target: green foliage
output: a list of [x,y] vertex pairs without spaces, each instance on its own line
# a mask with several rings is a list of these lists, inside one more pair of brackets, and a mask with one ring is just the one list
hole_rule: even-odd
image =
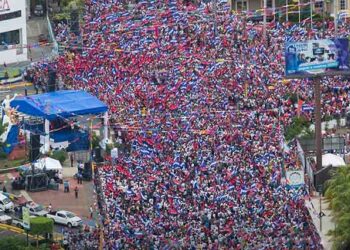
[[333,238],[334,243],[333,248],[336,249],[350,249],[350,166],[338,168],[333,174],[332,178],[326,183],[326,190],[325,194],[326,198],[330,201],[330,208],[333,214],[334,220],[336,226],[335,229],[330,231],[329,233]]
[[92,137],[92,147],[93,149],[99,146],[100,138],[96,135],[97,134],[93,132]]
[[305,130],[309,127],[310,123],[306,118],[301,116],[302,117],[294,117],[291,124],[286,128],[285,135],[286,139],[289,141],[296,137],[297,136],[305,129]]
[[7,154],[6,153],[1,150],[3,149],[0,149],[0,159],[2,160],[7,158]]
[[14,236],[2,236],[0,239],[0,249],[15,250],[21,250],[26,247],[26,242],[22,239]]
[[289,98],[292,103],[292,104],[296,104],[298,100],[298,95],[295,93],[291,93],[289,96]]
[[67,158],[67,154],[66,151],[62,150],[55,150],[57,151],[53,151],[51,156],[50,157],[54,159],[59,160],[61,164],[63,164]]
[[113,150],[114,145],[112,144],[106,144],[106,151],[107,155],[110,155],[111,153],[112,148]]
[[13,69],[8,69],[0,71],[0,78],[4,78],[5,76],[6,73],[8,77],[8,78],[12,78],[19,77],[21,74],[21,70],[18,68],[11,68]]
[[300,138],[305,139],[311,139],[315,138],[315,134],[314,131],[313,131],[308,127],[303,130],[301,135]]
[[52,219],[44,217],[36,217],[30,219],[30,233],[34,235],[44,235],[48,233],[53,233],[53,228],[54,224]]

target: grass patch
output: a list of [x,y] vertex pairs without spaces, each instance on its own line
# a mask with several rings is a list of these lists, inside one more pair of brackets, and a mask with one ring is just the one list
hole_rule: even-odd
[[6,159],[3,160],[0,160],[0,170],[4,170],[10,168],[17,167],[25,164],[29,162],[25,159],[21,159],[10,161]]
[[7,71],[9,78],[13,78],[17,77],[21,75],[21,70],[18,68],[7,68],[0,71],[0,78],[4,78],[5,76],[5,74]]

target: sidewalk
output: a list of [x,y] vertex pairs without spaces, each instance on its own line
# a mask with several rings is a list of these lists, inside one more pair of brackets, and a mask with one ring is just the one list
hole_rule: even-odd
[[306,206],[307,207],[309,211],[315,226],[321,238],[321,242],[324,247],[325,250],[329,250],[332,249],[332,242],[331,237],[327,235],[327,234],[329,230],[333,230],[335,226],[333,220],[332,222],[331,210],[327,209],[329,205],[325,198],[321,197],[321,209],[325,216],[322,217],[322,230],[320,230],[320,220],[319,216],[320,210],[320,197],[317,192],[317,196],[315,196],[311,197],[311,203],[309,200],[305,200]]

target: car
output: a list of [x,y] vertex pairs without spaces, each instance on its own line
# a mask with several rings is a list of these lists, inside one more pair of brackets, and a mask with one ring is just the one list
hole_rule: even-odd
[[80,227],[82,224],[82,219],[77,216],[73,213],[68,211],[62,210],[58,210],[60,211],[53,211],[46,214],[46,217],[51,218],[52,218],[54,222],[58,224],[62,224],[68,226],[69,228],[74,227]]
[[35,6],[34,11],[34,15],[37,16],[43,16],[44,12],[44,9],[42,4],[39,4]]
[[12,222],[12,218],[10,216],[6,215],[4,210],[0,209],[0,223],[6,224],[10,225]]
[[[16,226],[17,227],[22,229],[24,228],[24,224],[23,219],[21,214],[19,217],[14,216],[13,218],[12,216],[12,225]],[[35,218],[35,216],[30,216],[30,218]]]
[[48,215],[48,212],[43,206],[33,202],[28,202],[25,206],[29,208],[29,214],[35,216],[46,216],[47,213]]
[[4,212],[12,211],[14,209],[14,205],[12,201],[5,195],[2,193],[0,193],[0,209],[6,211]]

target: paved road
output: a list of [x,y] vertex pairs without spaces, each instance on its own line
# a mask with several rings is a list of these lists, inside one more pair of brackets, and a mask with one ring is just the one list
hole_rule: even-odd
[[31,83],[19,82],[21,83],[11,84],[0,86],[0,100],[1,100],[5,99],[7,95],[10,95],[10,99],[12,97],[15,93],[24,95],[25,94],[25,90],[27,87],[28,95],[33,94],[35,94],[35,90]]

